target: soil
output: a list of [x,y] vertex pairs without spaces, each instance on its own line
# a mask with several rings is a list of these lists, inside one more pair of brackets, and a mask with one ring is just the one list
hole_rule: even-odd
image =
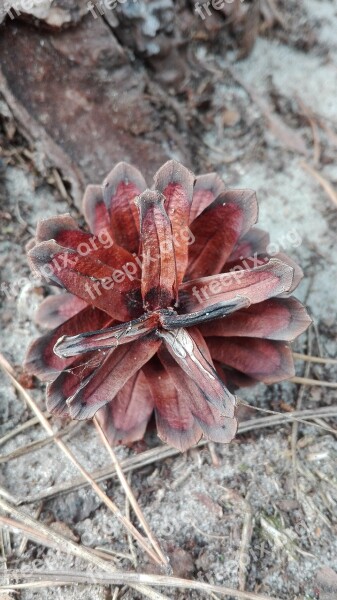
[[[296,352],[336,358],[337,314],[337,187],[337,102],[337,6],[333,0],[288,0],[234,3],[235,10],[214,11],[203,20],[194,11],[194,2],[123,3],[103,16],[88,14],[84,4],[63,0],[37,14],[24,14],[12,21],[8,16],[0,26],[0,179],[1,351],[43,411],[45,386],[23,374],[22,363],[28,345],[39,333],[33,313],[49,289],[31,279],[24,249],[40,219],[68,212],[80,219],[80,198],[86,183],[98,183],[119,159],[132,162],[150,178],[162,162],[174,157],[198,173],[216,170],[230,187],[256,189],[260,207],[259,225],[271,233],[270,253],[286,252],[302,266],[305,276],[295,295],[307,304],[314,326],[293,345]],[[281,600],[326,600],[337,597],[336,579],[326,586],[325,568],[337,571],[337,534],[336,423],[332,417],[299,424],[295,440],[296,466],[292,450],[293,425],[286,423],[241,433],[230,446],[206,445],[135,468],[130,476],[132,488],[156,536],[170,557],[174,575],[238,589],[244,578],[245,590]],[[117,558],[118,570],[160,573],[135,544],[132,557],[125,532],[88,485],[72,490],[57,490],[60,484],[72,484],[79,474],[52,441],[14,458],[11,453],[47,437],[40,425],[34,424],[5,441],[0,437],[0,485],[11,497],[43,522],[90,547],[127,554]],[[258,409],[281,412],[334,406],[336,391],[332,388],[285,383],[242,390],[239,397],[250,405],[243,418],[264,416]],[[0,535],[5,583],[7,569],[91,572],[86,562],[29,540],[21,552],[22,532],[4,528]],[[21,590],[8,596],[22,600],[63,598],[136,600],[143,596],[129,587],[114,593],[114,586],[86,585]],[[91,423],[82,423],[64,439],[87,471],[110,466],[110,459]],[[0,412],[2,437],[32,418],[31,412],[6,375],[0,373]],[[296,374],[322,381],[337,382],[337,367],[332,364],[314,364],[296,360]],[[152,430],[142,444],[115,450],[120,461],[162,445]],[[111,474],[100,485],[124,511],[125,495]],[[197,591],[160,588],[161,593],[174,600],[210,597]],[[240,562],[244,525],[251,514],[251,530]],[[62,432],[68,423],[52,417],[54,431]]]

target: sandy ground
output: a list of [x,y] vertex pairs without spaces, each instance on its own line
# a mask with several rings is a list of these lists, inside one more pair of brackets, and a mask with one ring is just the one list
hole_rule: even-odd
[[[295,472],[291,446],[292,425],[285,424],[241,434],[230,446],[201,447],[133,470],[130,482],[141,506],[165,551],[175,558],[175,574],[236,589],[244,577],[246,590],[285,600],[326,600],[337,597],[337,586],[329,596],[318,576],[326,566],[337,571],[337,520],[336,437],[323,427],[335,427],[333,419],[298,425]],[[324,356],[336,357],[337,271],[336,249],[337,207],[312,172],[314,168],[336,191],[337,169],[335,158],[337,143],[337,8],[334,1],[305,0],[298,22],[298,36],[313,31],[315,38],[307,51],[281,34],[269,33],[258,38],[250,55],[233,66],[234,51],[222,57],[201,46],[196,55],[214,77],[214,113],[203,136],[203,149],[195,156],[195,169],[216,169],[230,186],[255,188],[260,204],[259,224],[270,231],[274,251],[284,251],[300,262],[306,275],[296,295],[306,302],[314,322],[311,335],[304,334],[297,342],[295,350]],[[33,322],[33,314],[44,293],[30,279],[23,248],[40,218],[77,210],[26,160],[14,165],[5,152],[0,183],[1,213],[0,247],[1,281],[13,286],[1,291],[1,351],[19,374],[26,347],[38,332]],[[10,455],[16,450],[46,437],[40,425],[34,425],[1,444],[1,485],[32,514],[41,509],[40,520],[46,524],[61,523],[66,536],[72,534],[86,546],[131,554],[123,528],[109,515],[107,509],[88,487],[48,496],[48,489],[73,480],[79,475],[52,442],[15,459]],[[321,387],[311,387],[285,383],[267,387],[262,385],[239,394],[251,406],[278,411],[295,409],[301,392],[302,409],[318,409],[335,404],[335,390]],[[29,541],[21,554],[19,550],[23,534],[1,533],[9,568],[31,569],[32,565],[50,570],[90,570],[86,563],[61,552]],[[110,465],[108,456],[90,422],[76,428],[66,442],[88,471]],[[1,375],[0,412],[3,436],[33,416],[6,376]],[[19,591],[20,600],[66,598],[97,599],[114,598],[114,587],[86,586]],[[327,381],[337,381],[337,368],[329,365],[311,366],[309,372],[299,360],[296,374]],[[117,557],[118,568],[150,572],[155,570],[135,545],[132,559]],[[101,486],[124,509],[125,499],[118,484],[110,477]],[[160,589],[166,597],[176,599],[210,597],[198,592]],[[44,386],[37,384],[31,392],[40,407],[44,407]],[[242,548],[243,528],[251,516],[251,531],[246,548]],[[117,596],[126,600],[141,598],[138,592],[126,589]],[[117,448],[120,460],[136,455],[136,449]],[[150,448],[161,445],[152,433],[146,441]],[[53,418],[54,430],[61,431],[65,424]],[[8,105],[1,100],[0,113],[5,116]],[[282,2],[281,10],[292,5]],[[47,489],[47,497],[39,501]]]

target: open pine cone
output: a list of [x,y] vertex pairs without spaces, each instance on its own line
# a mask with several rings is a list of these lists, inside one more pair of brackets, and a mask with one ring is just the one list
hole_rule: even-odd
[[69,214],[41,221],[28,254],[32,270],[68,292],[47,297],[38,310],[38,323],[53,329],[34,342],[27,352],[26,369],[49,383],[47,389],[47,409],[54,414],[79,419],[97,418],[111,444],[131,442],[141,439],[154,410],[159,438],[184,451],[203,436],[210,440],[227,443],[234,437],[237,430],[235,388],[261,381],[271,383],[292,377],[294,373],[293,360],[289,342],[305,330],[311,321],[301,303],[289,295],[299,283],[302,271],[285,255],[271,258],[267,255],[268,234],[252,226],[256,223],[258,210],[255,194],[252,190],[228,190],[215,173],[194,177],[190,171],[175,161],[169,161],[155,174],[153,190],[148,189],[140,171],[125,163],[119,163],[100,186],[88,186],[83,200],[83,211],[91,233],[81,231]]

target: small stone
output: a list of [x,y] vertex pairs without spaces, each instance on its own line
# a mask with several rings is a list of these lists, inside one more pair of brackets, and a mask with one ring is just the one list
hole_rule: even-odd
[[223,126],[226,127],[233,127],[238,124],[241,119],[241,116],[239,112],[234,109],[226,109],[223,114],[222,117]]

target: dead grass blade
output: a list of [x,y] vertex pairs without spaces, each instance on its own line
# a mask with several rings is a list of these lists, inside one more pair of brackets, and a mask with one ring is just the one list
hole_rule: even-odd
[[[145,573],[116,572],[108,575],[98,573],[94,575],[94,580],[96,584],[101,585],[145,584],[157,587],[167,587],[171,589],[175,589],[194,590],[209,594],[214,593],[239,600],[281,600],[278,598],[273,598],[251,592],[240,591],[222,586],[214,585],[198,581],[194,581],[162,575],[149,574]],[[86,574],[75,572],[56,572],[34,573],[13,571],[8,573],[14,578],[24,578],[30,582],[19,584],[11,584],[11,589],[20,589],[38,587],[44,587],[54,585],[69,585],[94,583]],[[8,589],[8,586],[0,586],[0,590]]]
[[282,14],[279,10],[276,4],[275,0],[266,0],[266,2],[269,8],[272,15],[273,19],[272,23],[270,24],[271,28],[274,23],[274,21],[277,22],[282,27],[286,30],[287,25],[285,20]]
[[249,549],[253,532],[253,514],[251,506],[249,502],[250,496],[249,490],[246,497],[242,497],[236,490],[219,486],[224,492],[223,497],[227,501],[229,501],[237,507],[239,506],[243,515],[242,520],[243,520],[238,561],[238,571],[239,591],[245,591],[247,569],[247,564],[246,559],[249,554]]
[[244,506],[244,518],[241,539],[239,555],[239,588],[241,591],[245,591],[246,581],[247,567],[246,558],[249,551],[252,535],[253,530],[252,525],[252,510],[250,505],[248,501],[249,499],[249,494],[248,494],[243,502]]
[[[254,409],[272,413],[271,417],[264,417],[241,422],[238,428],[238,434],[260,429],[291,423],[298,419],[302,423],[312,425],[311,421],[320,418],[328,418],[337,417],[337,407],[325,407],[300,411],[294,411],[290,413],[279,413],[272,411],[266,411],[253,407]],[[129,472],[157,462],[180,454],[180,451],[174,448],[167,447],[163,445],[146,451],[126,459],[121,462],[121,466],[124,472]],[[52,486],[35,495],[27,496],[24,501],[18,503],[19,505],[25,503],[32,503],[49,498],[55,497],[61,494],[68,493],[82,488],[88,485],[82,478],[74,478],[71,483],[66,482]],[[109,466],[97,469],[91,473],[91,477],[97,482],[105,481],[116,476],[115,468]],[[331,428],[321,426],[320,428],[336,434],[335,430]],[[198,447],[201,447],[208,443],[206,440],[199,442]]]
[[[24,536],[17,551],[17,556],[20,557],[25,552],[28,541],[28,537]],[[38,520],[42,511],[43,506],[43,502],[40,502],[35,512],[34,513],[34,517],[37,521]]]
[[[19,457],[30,453],[40,449],[45,446],[53,442],[56,434],[60,438],[66,437],[70,434],[73,434],[78,427],[79,423],[72,423],[67,426],[61,431],[46,438],[32,442],[24,446],[20,447],[9,453],[0,455],[0,464],[9,462],[9,461]],[[82,426],[82,423],[79,425]]]
[[[4,444],[17,435],[39,423],[39,420],[35,417],[34,417],[21,424],[5,434],[4,436],[0,438],[0,446]],[[50,418],[50,416],[44,413],[45,418]]]
[[[8,530],[6,528],[0,527],[0,561],[2,574],[4,583],[9,584],[9,578],[6,577],[7,569],[8,571],[7,556],[12,555],[11,542]],[[8,600],[10,600],[10,595],[8,595]]]
[[78,461],[73,453],[59,437],[55,435],[52,428],[40,409],[38,407],[35,402],[21,385],[14,377],[13,370],[7,361],[0,355],[0,366],[11,380],[16,389],[20,392],[27,404],[38,418],[42,426],[49,435],[53,437],[55,443],[78,470],[91,486],[98,496],[107,507],[116,517],[130,534],[135,538],[146,553],[159,565],[163,565],[162,560],[158,556],[149,546],[147,542],[137,529],[133,526],[131,522],[126,519],[117,506],[105,493],[92,478],[86,470]]
[[291,382],[301,384],[301,385],[314,386],[329,387],[327,388],[337,389],[337,382],[330,382],[318,380],[311,379],[306,377],[298,377],[296,376],[288,380]]
[[302,360],[306,362],[311,362],[321,364],[328,364],[337,365],[337,359],[332,358],[328,357],[320,357],[309,355],[293,352],[293,357],[298,360]]
[[163,553],[158,542],[155,538],[145,517],[138,503],[126,478],[114,451],[111,447],[97,419],[94,417],[94,423],[98,432],[99,436],[108,452],[113,464],[120,483],[129,501],[153,548],[157,554],[163,565],[169,566],[168,558]]
[[324,177],[315,169],[306,162],[301,160],[300,166],[308,172],[311,176],[315,178],[324,190],[334,204],[337,206],[337,193],[330,182]]
[[[111,556],[107,555],[107,560],[104,560],[99,556],[92,550],[67,538],[60,533],[37,520],[26,512],[12,505],[4,499],[0,499],[0,508],[5,512],[11,515],[11,517],[0,516],[0,522],[15,530],[20,530],[29,538],[47,547],[54,548],[72,556],[76,556],[105,571],[112,575],[116,572],[116,568],[111,564]],[[137,592],[141,593],[151,600],[169,600],[167,597],[144,585],[138,585],[136,581],[135,584],[130,584]],[[87,575],[87,582],[90,583],[95,575]],[[5,588],[0,585],[0,590]]]
[[4,499],[0,499],[0,508],[11,517],[0,516],[0,521],[4,524],[24,532],[27,537],[32,540],[47,547],[58,549],[71,555],[88,561],[104,570],[110,565],[102,559],[96,556],[91,549],[85,547],[67,538],[57,531],[46,525],[29,514],[25,511],[14,506]]
[[[289,417],[295,413],[300,414],[307,412],[308,411],[294,411],[285,413],[281,413],[269,409],[265,409],[258,407],[253,407],[247,403],[241,401],[241,404],[245,405],[259,412],[275,415],[277,417],[281,415]],[[314,424],[314,426],[325,431],[329,431],[330,433],[337,434],[337,430],[334,429],[324,424],[320,425]],[[294,423],[302,423],[308,425],[312,425],[313,424],[306,419],[297,418],[289,419]],[[316,421],[317,419],[317,413],[315,412],[310,418]],[[262,422],[266,419],[264,418],[260,419],[254,419],[253,423],[261,421]],[[324,416],[328,416],[325,413]],[[272,424],[278,424],[277,422]]]
[[233,78],[246,92],[261,111],[267,122],[268,127],[273,136],[278,139],[283,146],[291,151],[304,156],[308,155],[307,147],[304,139],[301,133],[289,127],[274,111],[272,107],[265,97],[260,96],[259,92],[245,82],[231,66],[227,65],[227,69]]
[[4,488],[0,487],[0,497],[4,498],[10,502],[15,505],[19,505],[19,500],[16,498],[6,490]]
[[[126,459],[121,462],[121,466],[125,472],[130,472],[152,464],[158,460],[161,460],[178,455],[181,452],[175,449],[163,446],[160,446]],[[61,493],[67,493],[87,486],[88,484],[82,477],[72,478],[72,483],[66,482],[45,489],[37,495],[27,496],[24,501],[18,504],[35,502],[38,500],[55,497]],[[91,473],[92,478],[97,482],[101,482],[116,476],[116,472],[113,466],[109,465],[95,470]]]
[[[295,490],[297,500],[299,500],[300,496],[297,473],[298,469],[297,452],[297,448],[298,432],[299,426],[298,422],[294,422],[292,426],[291,443],[292,469],[293,467],[293,482]],[[296,403],[296,410],[302,410],[302,404],[305,391],[305,386],[301,385],[299,390]],[[312,351],[312,345],[313,339],[312,330],[309,329],[308,333],[308,337],[307,348],[309,355]],[[304,373],[306,379],[308,378],[310,373],[311,363],[306,361]]]
[[313,139],[313,161],[316,166],[320,163],[321,152],[321,148],[319,130],[318,124],[316,119],[310,108],[306,106],[299,96],[296,96],[296,99],[303,114],[307,119],[312,131]]

